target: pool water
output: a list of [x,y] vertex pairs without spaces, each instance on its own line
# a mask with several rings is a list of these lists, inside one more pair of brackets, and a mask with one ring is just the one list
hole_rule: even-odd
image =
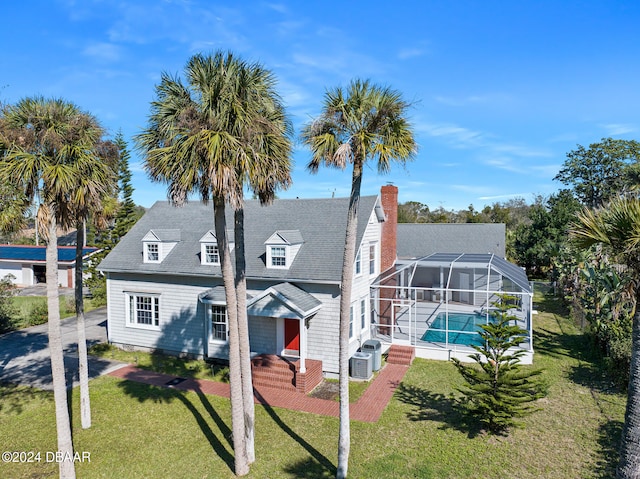
[[[442,343],[450,343],[462,345],[476,345],[480,346],[484,343],[478,333],[483,330],[479,326],[486,323],[486,316],[472,313],[449,313],[448,329],[446,325],[446,313],[438,313],[431,325],[421,338],[422,341]],[[449,330],[447,334],[446,329]]]

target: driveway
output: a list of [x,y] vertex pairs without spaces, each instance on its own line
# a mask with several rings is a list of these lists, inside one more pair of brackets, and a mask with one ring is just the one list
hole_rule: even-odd
[[[13,383],[51,390],[52,386],[51,369],[48,344],[48,324],[44,324],[9,333],[0,336],[0,381]],[[78,365],[76,316],[63,320],[61,325],[67,383],[69,387],[78,385]],[[87,346],[107,341],[106,324],[106,308],[100,308],[85,314]],[[94,378],[113,371],[125,365],[120,362],[89,356],[89,378]]]

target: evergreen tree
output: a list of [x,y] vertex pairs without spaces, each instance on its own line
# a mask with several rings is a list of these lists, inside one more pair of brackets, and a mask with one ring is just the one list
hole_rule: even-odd
[[119,192],[121,197],[121,201],[115,221],[115,225],[111,235],[111,239],[114,244],[118,242],[120,238],[124,236],[138,220],[140,216],[132,197],[134,189],[131,183],[132,176],[129,167],[129,162],[130,156],[127,145],[124,139],[121,130],[115,138],[115,142],[119,150],[119,170],[118,174]]
[[545,387],[536,377],[541,374],[542,370],[523,369],[519,363],[524,351],[519,349],[509,353],[509,348],[514,348],[522,342],[527,332],[515,324],[516,317],[507,314],[510,303],[516,298],[504,295],[497,304],[499,311],[492,313],[493,319],[490,323],[482,326],[481,336],[484,344],[480,346],[472,346],[478,351],[470,356],[476,364],[464,364],[454,357],[454,363],[467,384],[458,390],[465,396],[462,403],[470,414],[484,424],[487,430],[492,433],[505,433],[510,427],[518,425],[515,418],[524,416],[535,409],[530,403],[546,395]]
[[[130,156],[127,145],[120,130],[114,141],[118,151],[118,184],[113,197],[104,201],[110,211],[117,207],[114,227],[99,234],[95,235],[95,244],[101,250],[92,256],[87,265],[88,278],[85,282],[89,288],[96,303],[106,302],[106,281],[103,275],[97,270],[97,266],[115,246],[118,242],[131,228],[144,213],[144,209],[136,206],[132,198],[134,189],[131,183],[131,173],[129,167],[129,160]],[[112,214],[104,215],[113,219]],[[119,199],[119,204],[115,206]],[[92,235],[91,231],[88,236]]]

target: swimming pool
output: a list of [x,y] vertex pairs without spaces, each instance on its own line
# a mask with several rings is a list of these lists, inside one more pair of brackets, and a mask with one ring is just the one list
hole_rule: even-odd
[[449,313],[448,318],[448,328],[446,324],[446,313],[440,312],[435,318],[428,329],[421,338],[422,341],[442,343],[449,343],[463,345],[477,345],[479,346],[483,344],[482,338],[478,334],[481,330],[480,325],[486,324],[486,316],[472,313]]

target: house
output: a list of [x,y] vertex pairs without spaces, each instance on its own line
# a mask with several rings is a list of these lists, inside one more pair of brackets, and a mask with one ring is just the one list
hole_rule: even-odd
[[437,253],[485,253],[494,254],[504,258],[506,254],[506,225],[502,223],[498,224],[490,223],[406,223],[397,225],[397,250],[398,258],[405,259],[418,258]]
[[[0,245],[0,279],[10,273],[14,278],[12,282],[18,286],[28,286],[46,282],[46,246],[20,245]],[[75,284],[75,260],[76,250],[75,246],[70,247],[58,246],[58,284],[62,287],[73,288]],[[95,252],[98,248],[83,248],[83,254],[85,258]]]
[[[228,355],[226,306],[211,206],[194,201],[178,208],[162,201],[154,204],[98,267],[107,275],[109,341],[116,345],[183,353],[210,358],[224,358]],[[338,324],[340,288],[348,198],[278,200],[269,206],[260,206],[257,201],[247,201],[245,207],[245,240],[249,325],[252,352],[299,357],[303,369],[306,358],[322,362],[323,371],[330,374],[338,371]],[[380,196],[363,196],[360,201],[357,236],[358,251],[354,271],[350,352],[355,353],[370,336],[370,285],[395,259],[395,251],[383,251],[382,237],[385,226],[385,213]],[[232,211],[227,211],[227,225],[233,225]]]
[[[154,204],[101,263],[99,267],[107,276],[108,314],[108,337],[110,342],[119,346],[220,359],[228,358],[226,304],[211,205],[193,202],[178,208],[162,201]],[[348,198],[323,199],[281,199],[268,206],[260,206],[256,200],[245,203],[245,246],[250,344],[252,352],[296,359],[300,373],[305,374],[308,365],[314,363],[325,375],[334,376],[338,371],[339,305]],[[380,339],[387,349],[394,340],[393,329],[408,317],[411,310],[403,309],[414,293],[404,266],[398,269],[397,187],[385,184],[379,196],[365,196],[360,199],[351,312],[349,353],[351,357],[370,338]],[[380,279],[399,272],[403,290],[380,283]],[[419,340],[408,338],[400,339],[405,345],[420,346]],[[227,209],[227,227],[233,226],[233,213]],[[433,297],[422,292],[420,298],[439,299],[447,296]],[[435,285],[420,284],[421,291]]]

